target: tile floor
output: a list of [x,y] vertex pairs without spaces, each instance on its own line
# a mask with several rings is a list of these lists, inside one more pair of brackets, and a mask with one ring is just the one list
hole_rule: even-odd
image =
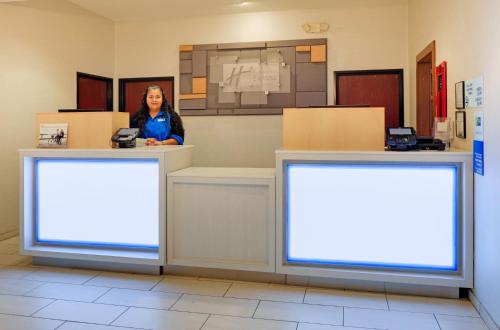
[[33,330],[57,329],[69,330],[172,329],[194,329],[213,330],[217,329],[272,330],[340,330],[387,329],[488,330],[469,300],[462,300],[408,296],[391,294],[234,281],[218,280],[191,277],[138,275],[63,268],[31,266],[31,258],[17,255],[18,237],[0,242],[0,329]]

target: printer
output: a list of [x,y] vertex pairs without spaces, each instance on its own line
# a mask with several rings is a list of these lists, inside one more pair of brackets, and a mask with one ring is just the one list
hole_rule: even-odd
[[395,151],[426,150],[435,150],[442,151],[446,149],[446,144],[442,142],[442,140],[431,137],[421,136],[423,137],[417,137],[415,131],[413,127],[399,127],[395,128],[387,128],[386,139],[387,150]]

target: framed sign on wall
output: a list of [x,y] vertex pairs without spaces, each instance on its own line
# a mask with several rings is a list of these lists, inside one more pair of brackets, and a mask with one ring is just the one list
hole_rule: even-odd
[[327,39],[313,39],[288,40],[196,45],[180,45],[179,50],[179,106],[181,115],[211,116],[218,115],[282,115],[283,108],[297,107],[325,106],[327,102]]
[[455,115],[456,131],[456,136],[459,138],[465,139],[466,137],[466,115],[465,111],[456,111]]
[[465,98],[464,81],[460,81],[455,84],[455,108],[458,109],[464,109],[465,107],[465,101],[464,103]]

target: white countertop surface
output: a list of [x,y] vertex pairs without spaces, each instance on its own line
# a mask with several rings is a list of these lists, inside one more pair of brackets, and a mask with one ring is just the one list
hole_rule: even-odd
[[55,153],[76,153],[80,152],[91,153],[135,153],[133,152],[142,153],[154,153],[161,152],[163,153],[195,148],[193,145],[166,145],[164,146],[146,146],[131,148],[120,148],[98,149],[79,149],[57,148],[41,148],[19,149],[19,152],[32,152]]
[[177,177],[202,177],[225,178],[275,178],[275,168],[245,168],[223,167],[190,167],[178,171],[172,172],[167,175],[170,177],[174,176]]

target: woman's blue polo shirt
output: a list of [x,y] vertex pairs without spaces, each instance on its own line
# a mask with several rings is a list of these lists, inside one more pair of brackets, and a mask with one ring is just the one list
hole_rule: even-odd
[[171,117],[169,113],[162,110],[153,118],[148,113],[148,118],[143,131],[144,138],[154,138],[159,141],[162,141],[171,138],[175,139],[179,145],[183,145],[183,138],[177,135],[171,133],[171,126],[170,119]]

